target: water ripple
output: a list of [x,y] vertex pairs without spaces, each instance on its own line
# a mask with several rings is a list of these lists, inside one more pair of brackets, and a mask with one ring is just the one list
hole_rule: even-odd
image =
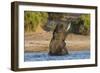
[[25,62],[30,61],[43,61],[56,60],[67,60],[80,59],[89,59],[90,57],[90,51],[73,51],[68,54],[70,55],[58,56],[51,56],[47,54],[49,53],[45,52],[25,52],[24,56],[24,60]]

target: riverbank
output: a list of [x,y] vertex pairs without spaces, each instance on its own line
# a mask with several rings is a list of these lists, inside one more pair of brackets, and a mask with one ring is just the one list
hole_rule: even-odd
[[[25,47],[25,52],[48,52],[49,50],[49,46],[50,40],[52,37],[52,33],[50,32],[41,32],[43,33],[40,32],[38,33],[25,33],[25,39],[24,37],[25,41],[25,45],[24,43]],[[69,34],[66,38],[66,46],[69,51],[81,51],[90,50],[90,37],[89,36],[79,35],[73,34]]]

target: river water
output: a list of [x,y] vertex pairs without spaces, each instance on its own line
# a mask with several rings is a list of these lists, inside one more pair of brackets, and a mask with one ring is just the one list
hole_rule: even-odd
[[69,55],[57,56],[51,56],[47,54],[49,53],[45,52],[25,52],[24,55],[24,60],[25,62],[32,61],[44,61],[57,60],[70,60],[83,59],[89,59],[90,57],[90,51],[71,51],[73,52],[69,52]]

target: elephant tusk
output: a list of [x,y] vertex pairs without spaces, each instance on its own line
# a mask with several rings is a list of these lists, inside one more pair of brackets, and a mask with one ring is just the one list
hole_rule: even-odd
[[66,31],[68,31],[70,29],[71,25],[71,23],[69,23]]

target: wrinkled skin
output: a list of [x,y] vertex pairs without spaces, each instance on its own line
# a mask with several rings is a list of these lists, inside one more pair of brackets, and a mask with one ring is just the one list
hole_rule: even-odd
[[[53,32],[53,36],[50,42],[49,47],[49,55],[58,55],[56,56],[61,55],[68,55],[68,49],[67,51],[65,40],[67,36],[69,33],[69,32],[76,33],[75,31],[80,29],[80,26],[84,26],[84,22],[83,24],[84,21],[80,21],[83,23],[78,23],[77,27],[78,26],[77,30],[75,27],[76,25],[77,24],[72,24],[71,23],[73,20],[73,19],[67,19],[67,21],[63,23],[58,23],[56,26],[55,30]],[[75,19],[74,22],[75,23],[75,21],[78,21],[77,20],[76,18],[76,20]]]
[[[68,54],[68,52],[66,46],[65,40],[68,33],[69,32],[66,32],[65,28],[66,30],[66,28],[64,24],[57,24],[55,29],[53,33],[53,36],[50,43],[49,48],[49,55],[63,55]],[[68,26],[67,27],[68,29]]]

